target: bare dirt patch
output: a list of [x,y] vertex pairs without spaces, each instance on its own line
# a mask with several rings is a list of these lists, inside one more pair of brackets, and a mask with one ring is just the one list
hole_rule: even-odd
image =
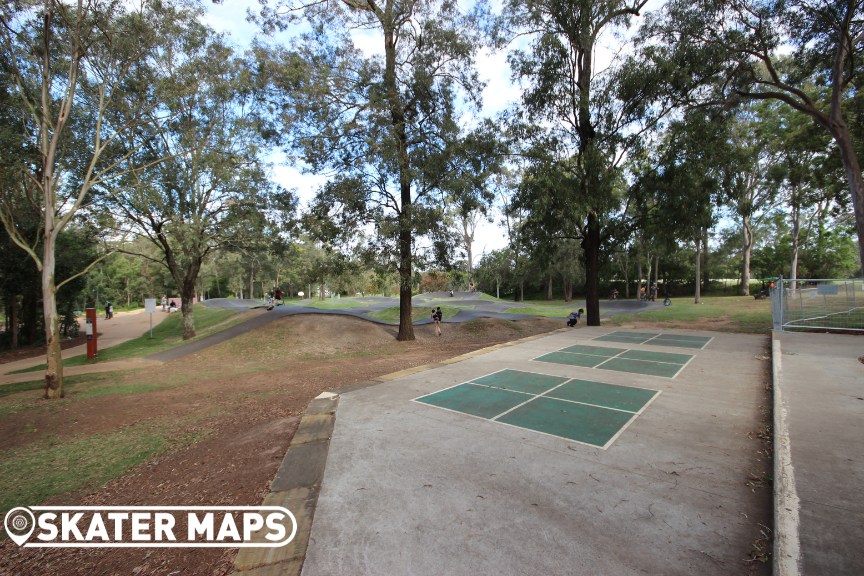
[[[29,358],[38,357],[43,357],[47,355],[47,348],[43,345],[39,346],[31,346],[21,347],[16,350],[5,350],[0,353],[0,365]],[[66,338],[61,341],[61,350],[86,344],[86,334],[82,334],[74,338]],[[100,331],[97,336],[102,334]]]
[[[28,409],[4,416],[0,424],[0,449],[18,448],[105,432],[140,423],[169,428],[173,437],[200,439],[160,455],[100,487],[52,498],[53,505],[260,505],[297,426],[298,420],[309,401],[323,391],[334,390],[407,368],[439,362],[484,347],[561,328],[561,321],[542,319],[518,321],[483,319],[460,324],[445,323],[443,337],[435,338],[432,325],[415,327],[416,341],[396,342],[395,329],[349,317],[313,315],[287,317],[256,331],[156,368],[116,376],[119,386],[157,386],[149,392],[86,397],[73,391],[64,400],[44,401],[37,390],[8,397],[28,404]],[[230,573],[236,550],[198,549],[20,549],[8,539],[0,544],[0,574],[85,575],[221,575]]]

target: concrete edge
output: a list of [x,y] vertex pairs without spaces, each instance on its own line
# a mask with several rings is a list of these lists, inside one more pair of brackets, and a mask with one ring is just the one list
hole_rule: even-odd
[[791,449],[788,426],[788,414],[783,400],[782,355],[780,337],[776,331],[772,331],[772,378],[773,382],[774,466],[773,498],[774,504],[773,572],[775,576],[799,576],[801,555],[800,542],[800,521],[799,517],[800,501],[797,493],[791,456]]
[[326,464],[330,441],[334,427],[339,396],[326,391],[311,401],[304,412],[287,451],[270,485],[270,491],[262,505],[282,506],[290,510],[297,520],[297,532],[293,540],[284,546],[277,548],[241,548],[235,558],[232,574],[243,576],[300,576],[311,532],[312,523]]

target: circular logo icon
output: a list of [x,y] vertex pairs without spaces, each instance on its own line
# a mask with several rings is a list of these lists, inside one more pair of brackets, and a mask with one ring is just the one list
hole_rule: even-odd
[[32,512],[28,509],[24,507],[12,508],[6,515],[4,523],[7,535],[19,546],[25,543],[35,529],[35,518]]

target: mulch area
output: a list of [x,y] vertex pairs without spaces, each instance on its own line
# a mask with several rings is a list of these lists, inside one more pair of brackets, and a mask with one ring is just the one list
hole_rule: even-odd
[[[204,351],[156,368],[117,375],[117,383],[173,381],[179,385],[145,393],[76,399],[74,391],[63,400],[44,401],[31,392],[33,408],[4,416],[0,423],[0,450],[59,441],[74,436],[96,434],[138,424],[168,426],[176,437],[202,437],[200,441],[166,451],[104,485],[52,498],[49,503],[59,505],[259,505],[263,499],[308,402],[323,391],[331,391],[411,367],[434,363],[492,345],[562,328],[561,320],[537,319],[516,322],[488,319],[462,324],[444,324],[444,336],[435,338],[432,326],[415,326],[416,341],[396,342],[394,329],[345,316],[292,316]],[[8,539],[0,544],[0,574],[83,575],[224,575],[230,573],[237,549],[21,549]]]
[[[32,346],[20,347],[16,350],[8,350],[0,351],[0,364],[8,363],[24,359],[36,357],[45,357],[47,353],[47,348],[43,345],[38,346]],[[75,338],[61,339],[61,348],[63,350],[81,345],[86,344],[86,335],[82,334]]]

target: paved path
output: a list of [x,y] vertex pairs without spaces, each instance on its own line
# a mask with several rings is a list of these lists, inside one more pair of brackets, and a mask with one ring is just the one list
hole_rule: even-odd
[[[149,330],[151,317],[142,310],[116,313],[111,320],[106,320],[102,317],[97,318],[98,346],[99,350],[111,347],[146,334]],[[0,364],[0,385],[4,384],[37,380],[43,376],[41,372],[33,372],[17,374],[8,374],[15,371],[33,367],[45,363],[46,359],[44,355],[37,356],[8,363]],[[143,359],[129,359],[84,366],[64,367],[64,375],[111,371],[121,369],[129,369],[147,366],[154,363]],[[86,354],[86,344],[63,350],[62,355],[64,359]],[[152,321],[154,328],[169,314],[158,312],[152,315]],[[80,321],[83,330],[83,317]]]
[[[263,556],[240,554],[234,567],[251,575],[298,571],[302,558],[291,557],[309,543],[302,570],[305,576],[332,574],[502,574],[724,575],[747,573],[747,557],[763,523],[770,523],[769,493],[754,493],[746,482],[756,467],[760,443],[753,437],[761,423],[760,405],[765,403],[766,336],[715,333],[706,350],[674,350],[638,344],[625,345],[632,350],[694,353],[694,357],[674,379],[538,362],[531,359],[574,344],[604,346],[593,339],[612,329],[580,327],[508,346],[423,371],[411,370],[389,381],[340,394],[330,448],[316,440],[290,448],[267,503],[283,503],[297,511],[300,524],[296,546]],[[416,398],[506,368],[662,391],[607,450],[411,401]],[[290,466],[291,462],[319,462],[327,460],[313,524],[309,513],[317,488],[291,484],[291,468],[301,480],[319,481],[316,473]],[[696,334],[666,329],[663,333]]]
[[775,472],[776,505],[775,573],[779,576],[815,575],[854,576],[864,574],[864,496],[864,441],[861,436],[864,423],[864,365],[858,359],[864,352],[863,336],[784,332],[775,336],[774,348],[775,394],[775,455],[778,467]]

